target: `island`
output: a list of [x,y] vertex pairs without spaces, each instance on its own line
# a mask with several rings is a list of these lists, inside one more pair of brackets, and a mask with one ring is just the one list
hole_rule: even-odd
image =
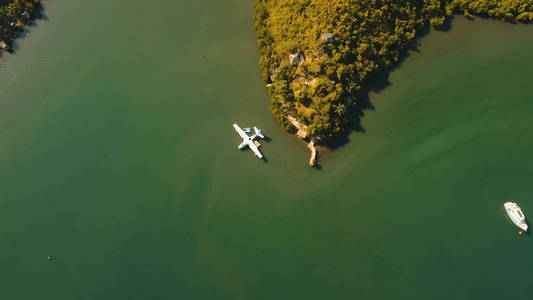
[[42,6],[40,0],[0,0],[0,50],[11,52],[13,51],[13,43],[14,39],[22,35],[24,26],[32,24],[34,20],[41,17]]
[[255,0],[255,24],[260,55],[259,66],[269,91],[272,113],[277,122],[286,130],[309,142],[312,155],[309,165],[314,165],[316,152],[314,145],[318,143],[328,145],[345,133],[357,107],[361,102],[360,92],[370,84],[374,75],[390,70],[415,38],[431,26],[443,29],[448,25],[454,14],[462,14],[470,18],[474,15],[499,19],[506,21],[527,23],[533,21],[533,2],[526,0],[429,0],[419,1],[355,0]]

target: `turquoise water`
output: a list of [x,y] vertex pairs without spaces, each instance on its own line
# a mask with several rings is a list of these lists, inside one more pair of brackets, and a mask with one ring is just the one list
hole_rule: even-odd
[[[516,200],[528,215],[533,215],[533,163],[530,157],[533,141],[530,132],[533,127],[530,71],[533,66],[533,27],[485,20],[469,21],[456,17],[449,32],[431,32],[389,77],[387,87],[368,96],[375,110],[367,110],[362,120],[364,131],[350,134],[348,144],[320,156],[321,170],[307,168],[308,150],[274,123],[268,111],[267,93],[258,70],[252,4],[244,1],[130,1],[126,4],[108,3],[57,0],[46,3],[47,20],[40,21],[19,44],[18,53],[0,58],[0,299],[476,299],[529,298],[533,293],[533,283],[529,276],[533,246],[530,236],[519,236],[502,209],[503,201]],[[273,140],[263,143],[262,150],[268,159],[266,163],[254,158],[250,151],[235,150],[240,141],[230,124],[236,122],[243,126],[257,125]]]

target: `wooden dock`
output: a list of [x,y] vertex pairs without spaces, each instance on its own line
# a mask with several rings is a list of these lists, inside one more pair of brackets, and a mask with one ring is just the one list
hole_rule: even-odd
[[314,144],[314,139],[311,139],[310,143],[306,146],[310,149],[311,153],[311,155],[309,163],[309,167],[310,165],[311,167],[315,165],[317,161],[317,153],[316,148]]

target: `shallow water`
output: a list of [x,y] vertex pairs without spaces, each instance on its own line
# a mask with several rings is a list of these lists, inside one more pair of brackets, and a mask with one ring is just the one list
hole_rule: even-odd
[[[431,32],[388,78],[385,89],[369,94],[374,110],[367,110],[362,121],[363,132],[352,133],[346,145],[320,156],[321,170],[307,168],[308,150],[278,128],[269,115],[266,91],[258,70],[252,4],[245,1],[147,1],[133,0],[125,4],[92,2],[57,0],[46,3],[47,20],[40,21],[19,44],[18,53],[0,58],[0,299],[243,299],[476,299],[529,298],[533,293],[533,281],[529,276],[533,246],[531,236],[519,236],[502,209],[503,201],[514,200],[533,217],[533,162],[530,158],[533,126],[530,71],[533,67],[533,27],[486,20],[469,21],[456,17],[449,32]],[[272,140],[262,144],[267,163],[255,159],[249,151],[236,151],[239,140],[231,125],[234,121],[243,126],[258,125]]]

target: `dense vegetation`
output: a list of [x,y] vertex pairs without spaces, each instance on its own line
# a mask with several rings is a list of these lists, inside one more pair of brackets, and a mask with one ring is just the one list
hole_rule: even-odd
[[37,18],[40,16],[42,6],[39,0],[0,0],[0,48],[10,49],[12,45],[13,39],[17,37],[21,34],[23,26],[30,24]]
[[[440,27],[455,13],[461,13],[467,16],[473,14],[515,22],[533,22],[533,0],[414,0],[410,1],[388,0],[255,0],[258,43],[261,52],[260,65],[264,79],[269,84],[272,112],[278,122],[289,130],[294,128],[286,116],[290,116],[307,126],[307,137],[317,137],[324,141],[330,140],[344,131],[351,117],[350,108],[357,101],[357,92],[368,80],[371,75],[389,68],[399,59],[400,54],[417,33],[430,26]],[[290,54],[298,54],[294,60],[290,61]]]

